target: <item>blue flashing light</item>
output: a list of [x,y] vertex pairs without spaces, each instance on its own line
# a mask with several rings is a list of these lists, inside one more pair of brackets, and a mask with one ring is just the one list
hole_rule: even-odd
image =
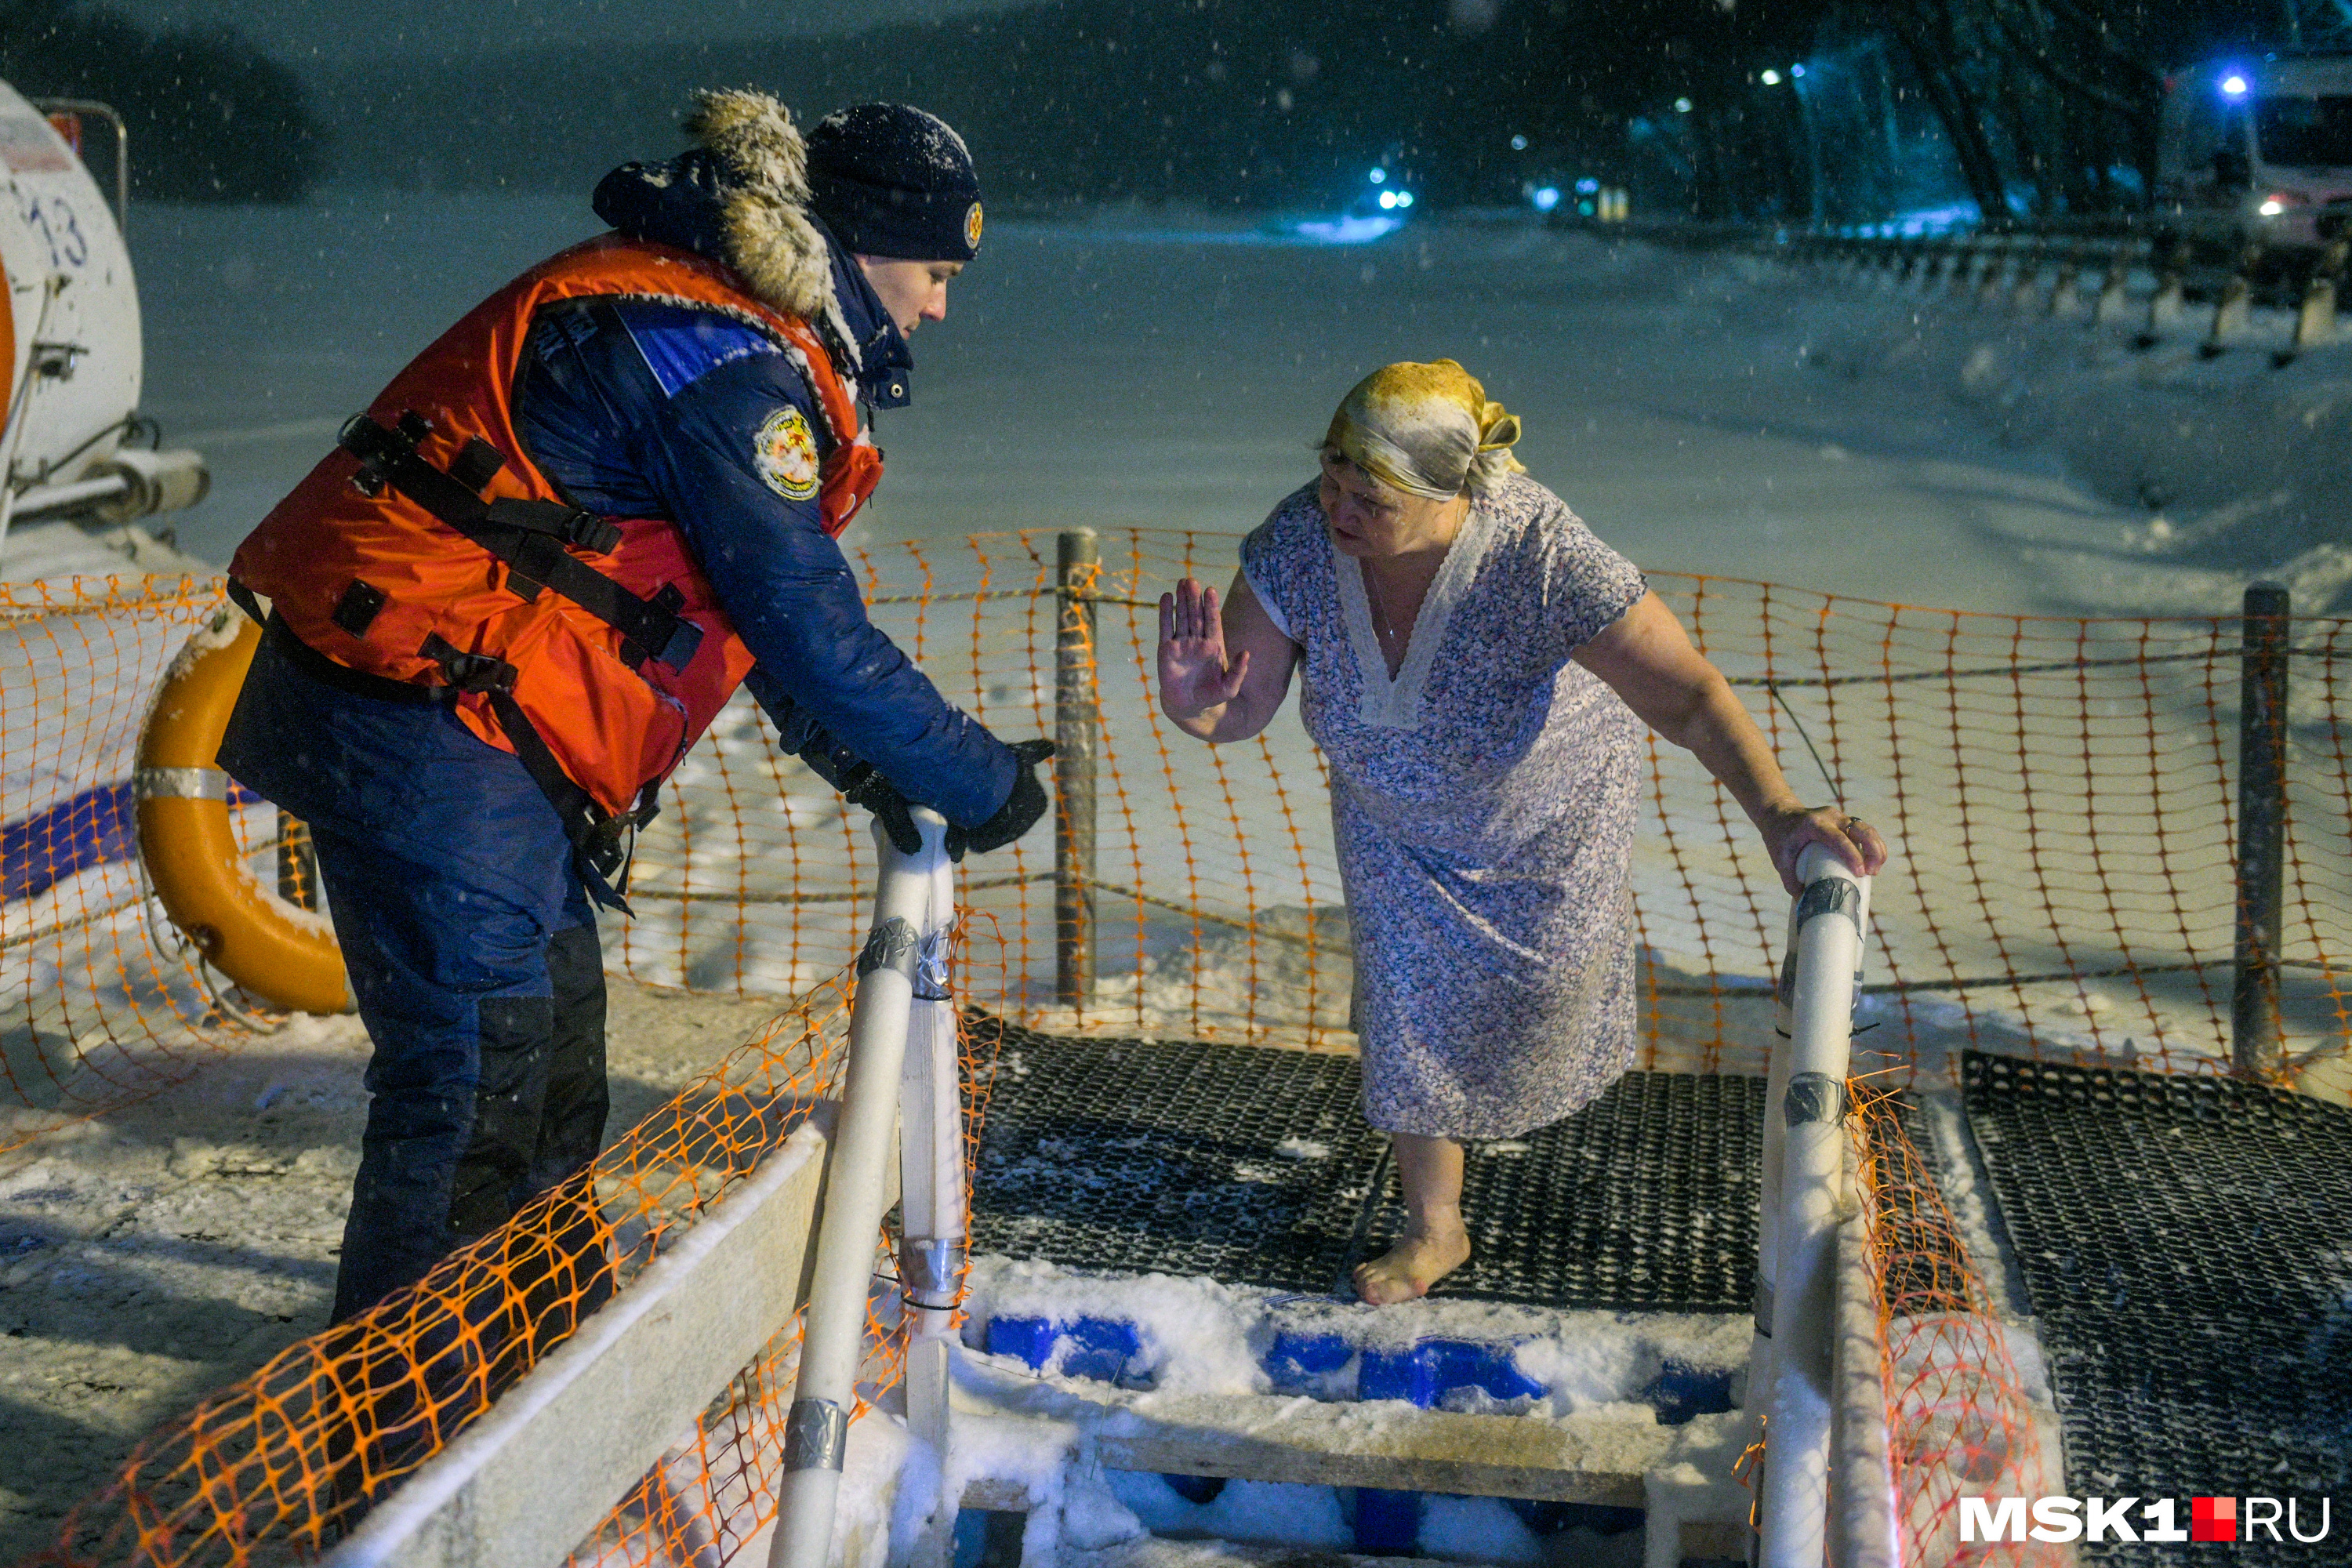
[[1557,186],[1547,185],[1535,189],[1530,195],[1531,203],[1539,213],[1548,214],[1556,208],[1560,202],[1562,194]]
[[1378,199],[1378,205],[1384,210],[1394,209],[1398,205],[1398,193],[1391,191],[1382,191]]
[[1801,79],[1807,74],[1807,68],[1800,61],[1791,65],[1789,74],[1791,78]]
[[1388,177],[1388,174],[1384,167],[1376,166],[1370,171],[1369,177],[1370,183],[1378,185],[1385,183]]
[[2246,77],[2241,72],[2232,71],[2221,79],[2219,85],[2221,92],[2227,98],[2237,99],[2244,97],[2250,89],[2250,84]]
[[1580,195],[1596,195],[1600,188],[1600,183],[1596,177],[1580,178],[1576,183],[1575,189]]
[[1397,199],[1396,205],[1399,209],[1411,207],[1414,202],[1414,195],[1409,191],[1402,190],[1396,193]]

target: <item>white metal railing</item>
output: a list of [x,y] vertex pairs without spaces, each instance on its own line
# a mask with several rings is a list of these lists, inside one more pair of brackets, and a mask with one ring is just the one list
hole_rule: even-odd
[[[913,856],[898,851],[876,824],[881,867],[874,924],[858,961],[841,1108],[829,1155],[795,1393],[787,1418],[777,1526],[769,1555],[770,1568],[799,1568],[830,1562],[836,1506],[857,1369],[865,1343],[875,1244],[889,1197],[889,1156],[904,1103],[905,1126],[899,1137],[903,1237],[899,1263],[910,1315],[906,1387],[909,1431],[946,1458],[949,1366],[966,1234],[964,1145],[954,1006],[946,983],[948,946],[954,918],[953,868],[944,848],[944,818],[920,806],[912,811],[923,845]],[[959,1500],[940,1495],[915,1561],[944,1562]]]
[[1754,1343],[1751,1354],[1748,1404],[1765,1415],[1767,1444],[1759,1492],[1761,1568],[1822,1568],[1827,1551],[1840,1222],[1850,1210],[1846,1121],[1852,1012],[1868,918],[1870,879],[1855,874],[1826,849],[1811,846],[1799,858],[1803,890],[1793,902],[1780,992],[1783,1037],[1775,1047],[1768,1079]]

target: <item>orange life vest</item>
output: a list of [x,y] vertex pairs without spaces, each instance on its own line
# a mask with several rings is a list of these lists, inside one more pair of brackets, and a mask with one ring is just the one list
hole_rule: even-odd
[[275,616],[303,647],[372,680],[433,689],[482,740],[519,755],[565,818],[567,830],[603,876],[621,868],[623,830],[650,818],[657,786],[707,728],[753,664],[678,529],[666,519],[605,519],[570,506],[531,461],[513,426],[514,384],[535,313],[560,300],[626,295],[717,308],[761,330],[800,366],[815,394],[824,426],[819,495],[824,529],[836,537],[880,479],[881,456],[857,426],[856,401],[811,325],[755,301],[731,272],[690,251],[609,235],[572,248],[530,270],[467,314],[400,374],[326,457],[239,547],[230,568],[233,582],[269,598]]

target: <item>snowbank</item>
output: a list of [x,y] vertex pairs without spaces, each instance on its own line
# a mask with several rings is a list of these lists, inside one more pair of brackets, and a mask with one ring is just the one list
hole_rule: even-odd
[[2021,564],[2053,573],[2062,595],[2083,613],[2206,614],[2231,612],[2247,580],[2268,575],[2289,584],[2300,614],[2352,614],[2352,469],[2341,458],[2352,438],[2352,341],[2317,346],[2279,364],[2293,322],[2284,309],[2257,309],[2246,337],[2218,355],[2200,352],[2209,309],[2192,306],[2158,343],[2139,348],[2145,308],[2113,324],[2017,313],[1942,291],[1924,298],[1874,277],[1858,279],[1832,268],[1725,261],[1727,290],[1745,296],[1744,314],[1780,313],[1797,357],[1826,375],[1953,403],[2010,447],[2056,456],[2074,480],[2126,515],[2075,540],[2042,540],[2021,552]]

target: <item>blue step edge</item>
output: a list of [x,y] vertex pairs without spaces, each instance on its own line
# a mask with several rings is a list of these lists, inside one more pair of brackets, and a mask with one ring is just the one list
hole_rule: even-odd
[[1129,1321],[1082,1317],[1066,1322],[1043,1318],[992,1318],[986,1331],[984,1349],[991,1353],[1017,1356],[1035,1371],[1053,1371],[1061,1375],[1118,1382],[1141,1350],[1137,1326]]
[[[1549,1391],[1517,1368],[1513,1344],[1429,1337],[1400,1349],[1356,1349],[1338,1334],[1278,1331],[1262,1362],[1275,1391],[1365,1400],[1401,1399],[1424,1408],[1436,1408],[1453,1395],[1475,1389],[1498,1401],[1545,1398]],[[1113,1382],[1128,1377],[1141,1353],[1140,1333],[1132,1321],[1083,1316],[1069,1320],[1002,1316],[990,1320],[983,1342],[988,1352],[1018,1357],[1034,1370]],[[1679,1426],[1703,1415],[1733,1410],[1734,1373],[1669,1360],[1638,1398],[1655,1408],[1660,1425]],[[1345,1376],[1351,1362],[1356,1363],[1353,1379]]]
[[[1429,1338],[1402,1348],[1359,1350],[1338,1334],[1278,1331],[1262,1363],[1276,1392],[1370,1400],[1400,1399],[1426,1409],[1439,1406],[1454,1394],[1475,1388],[1500,1401],[1544,1398],[1549,1391],[1517,1369],[1513,1344]],[[1038,1317],[995,1317],[986,1326],[985,1351],[1018,1357],[1034,1370],[1113,1382],[1125,1378],[1141,1357],[1140,1333],[1131,1321],[1086,1317],[1065,1321]],[[1733,1411],[1734,1372],[1696,1366],[1669,1357],[1639,1398],[1654,1408],[1659,1424],[1678,1426],[1702,1415]],[[1425,1496],[1418,1492],[1354,1489],[1351,1516],[1355,1550],[1374,1554],[1415,1552]],[[1571,1528],[1615,1536],[1642,1523],[1642,1510],[1505,1500],[1534,1534],[1551,1535]],[[1177,1494],[1198,1505],[1214,1500],[1224,1484],[1210,1478],[1162,1477]],[[1346,1374],[1354,1362],[1352,1388]]]

